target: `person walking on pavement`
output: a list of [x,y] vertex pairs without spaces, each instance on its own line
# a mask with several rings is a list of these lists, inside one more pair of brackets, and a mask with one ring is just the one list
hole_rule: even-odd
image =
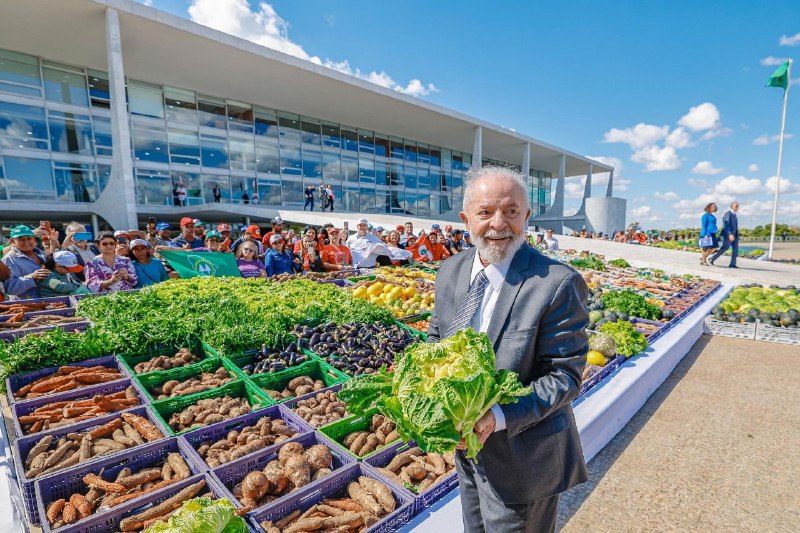
[[312,185],[308,185],[304,191],[305,204],[304,205],[304,210],[310,205],[310,210],[314,212],[314,195],[315,187]]
[[736,214],[739,208],[738,202],[734,202],[730,205],[730,209],[723,215],[723,227],[721,231],[721,245],[718,251],[710,257],[709,262],[713,265],[718,258],[725,253],[728,248],[732,249],[729,268],[737,268],[736,263],[738,252],[739,243],[738,222],[738,218]]

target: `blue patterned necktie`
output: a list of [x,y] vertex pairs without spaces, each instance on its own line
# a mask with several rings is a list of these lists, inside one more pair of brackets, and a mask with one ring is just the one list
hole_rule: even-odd
[[477,275],[470,286],[469,291],[459,308],[447,331],[446,337],[450,337],[460,330],[465,329],[469,326],[475,313],[482,302],[488,279],[483,269]]

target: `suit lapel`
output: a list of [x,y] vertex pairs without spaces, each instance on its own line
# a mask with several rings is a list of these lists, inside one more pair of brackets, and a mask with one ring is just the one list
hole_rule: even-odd
[[492,343],[495,350],[497,350],[499,338],[506,320],[509,314],[524,280],[523,275],[528,269],[531,256],[531,249],[527,246],[523,244],[522,248],[516,254],[512,262],[505,278],[492,314],[487,332],[487,334]]
[[470,286],[470,276],[474,260],[475,248],[469,250],[468,258],[467,256],[461,262],[456,273],[456,279],[457,281],[454,290],[454,299],[452,312],[455,313],[466,297]]

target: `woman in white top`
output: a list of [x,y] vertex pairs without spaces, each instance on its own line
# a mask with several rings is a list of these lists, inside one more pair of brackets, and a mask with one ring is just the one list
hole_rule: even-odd
[[393,265],[398,265],[407,264],[413,262],[413,252],[400,248],[399,243],[400,233],[396,230],[391,230],[388,234],[386,240],[386,245],[389,251],[391,262],[392,260]]

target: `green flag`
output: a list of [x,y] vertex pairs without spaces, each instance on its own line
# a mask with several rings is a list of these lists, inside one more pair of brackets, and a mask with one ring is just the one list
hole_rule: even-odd
[[213,252],[196,252],[190,251],[160,251],[159,253],[182,278],[189,278],[199,276],[227,276],[242,277],[233,254]]
[[786,60],[781,66],[777,68],[768,80],[766,86],[769,87],[782,87],[785,91],[788,87],[789,79],[788,71],[790,62]]

